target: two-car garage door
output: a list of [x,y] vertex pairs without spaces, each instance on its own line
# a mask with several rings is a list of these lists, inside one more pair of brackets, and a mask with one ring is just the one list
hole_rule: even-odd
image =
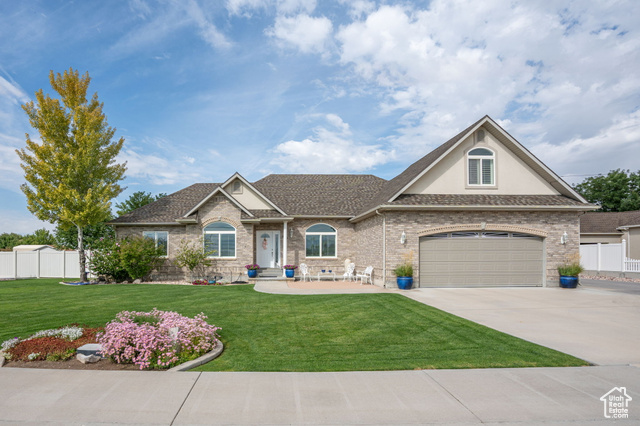
[[420,238],[420,287],[476,287],[499,286],[541,286],[544,274],[544,259],[543,238],[527,234],[507,232],[452,232],[432,235]]

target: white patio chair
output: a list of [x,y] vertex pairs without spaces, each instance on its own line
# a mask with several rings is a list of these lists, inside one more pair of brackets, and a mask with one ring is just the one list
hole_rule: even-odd
[[352,281],[355,277],[354,278],[355,263],[348,263],[350,264],[346,265],[345,272],[343,275],[343,281],[347,280]]
[[305,263],[301,263],[299,266],[300,273],[302,274],[303,280],[304,281],[305,281],[307,276],[308,276],[310,281],[311,281],[311,277],[309,268],[308,267]]
[[361,280],[361,285],[367,280],[371,285],[372,283],[372,278],[373,266],[369,266],[367,267],[366,267],[365,271],[361,273],[356,273],[356,282],[359,277]]

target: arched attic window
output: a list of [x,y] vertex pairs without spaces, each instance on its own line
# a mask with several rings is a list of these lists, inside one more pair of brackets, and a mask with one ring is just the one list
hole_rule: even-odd
[[226,257],[235,257],[236,237],[236,229],[231,225],[225,222],[213,222],[205,227],[203,231],[204,247],[205,251],[214,251],[209,257],[225,258]]
[[325,224],[316,224],[308,228],[306,232],[306,257],[337,257],[337,233],[336,229],[329,225]]
[[467,153],[468,163],[468,186],[495,186],[495,155],[492,150],[485,148],[476,148],[471,150]]

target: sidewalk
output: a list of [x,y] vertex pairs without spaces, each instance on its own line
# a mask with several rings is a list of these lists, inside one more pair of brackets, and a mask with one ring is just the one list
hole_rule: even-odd
[[638,424],[640,420],[640,369],[629,366],[609,367],[403,371],[320,373],[183,373],[115,371],[45,370],[10,368],[0,368],[0,424],[133,424],[185,425],[190,424],[270,424],[274,425],[297,424],[455,424],[460,425],[493,424],[612,424],[603,414],[603,402],[598,399],[614,387],[625,386],[633,399],[629,404],[629,417],[623,424]]

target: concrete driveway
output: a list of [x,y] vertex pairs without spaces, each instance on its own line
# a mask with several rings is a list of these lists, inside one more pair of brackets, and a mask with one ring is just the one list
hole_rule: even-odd
[[640,365],[640,295],[633,292],[602,290],[585,285],[576,289],[562,289],[557,287],[541,288],[508,288],[416,289],[403,293],[408,297],[445,311],[532,342],[564,352],[598,365]]

